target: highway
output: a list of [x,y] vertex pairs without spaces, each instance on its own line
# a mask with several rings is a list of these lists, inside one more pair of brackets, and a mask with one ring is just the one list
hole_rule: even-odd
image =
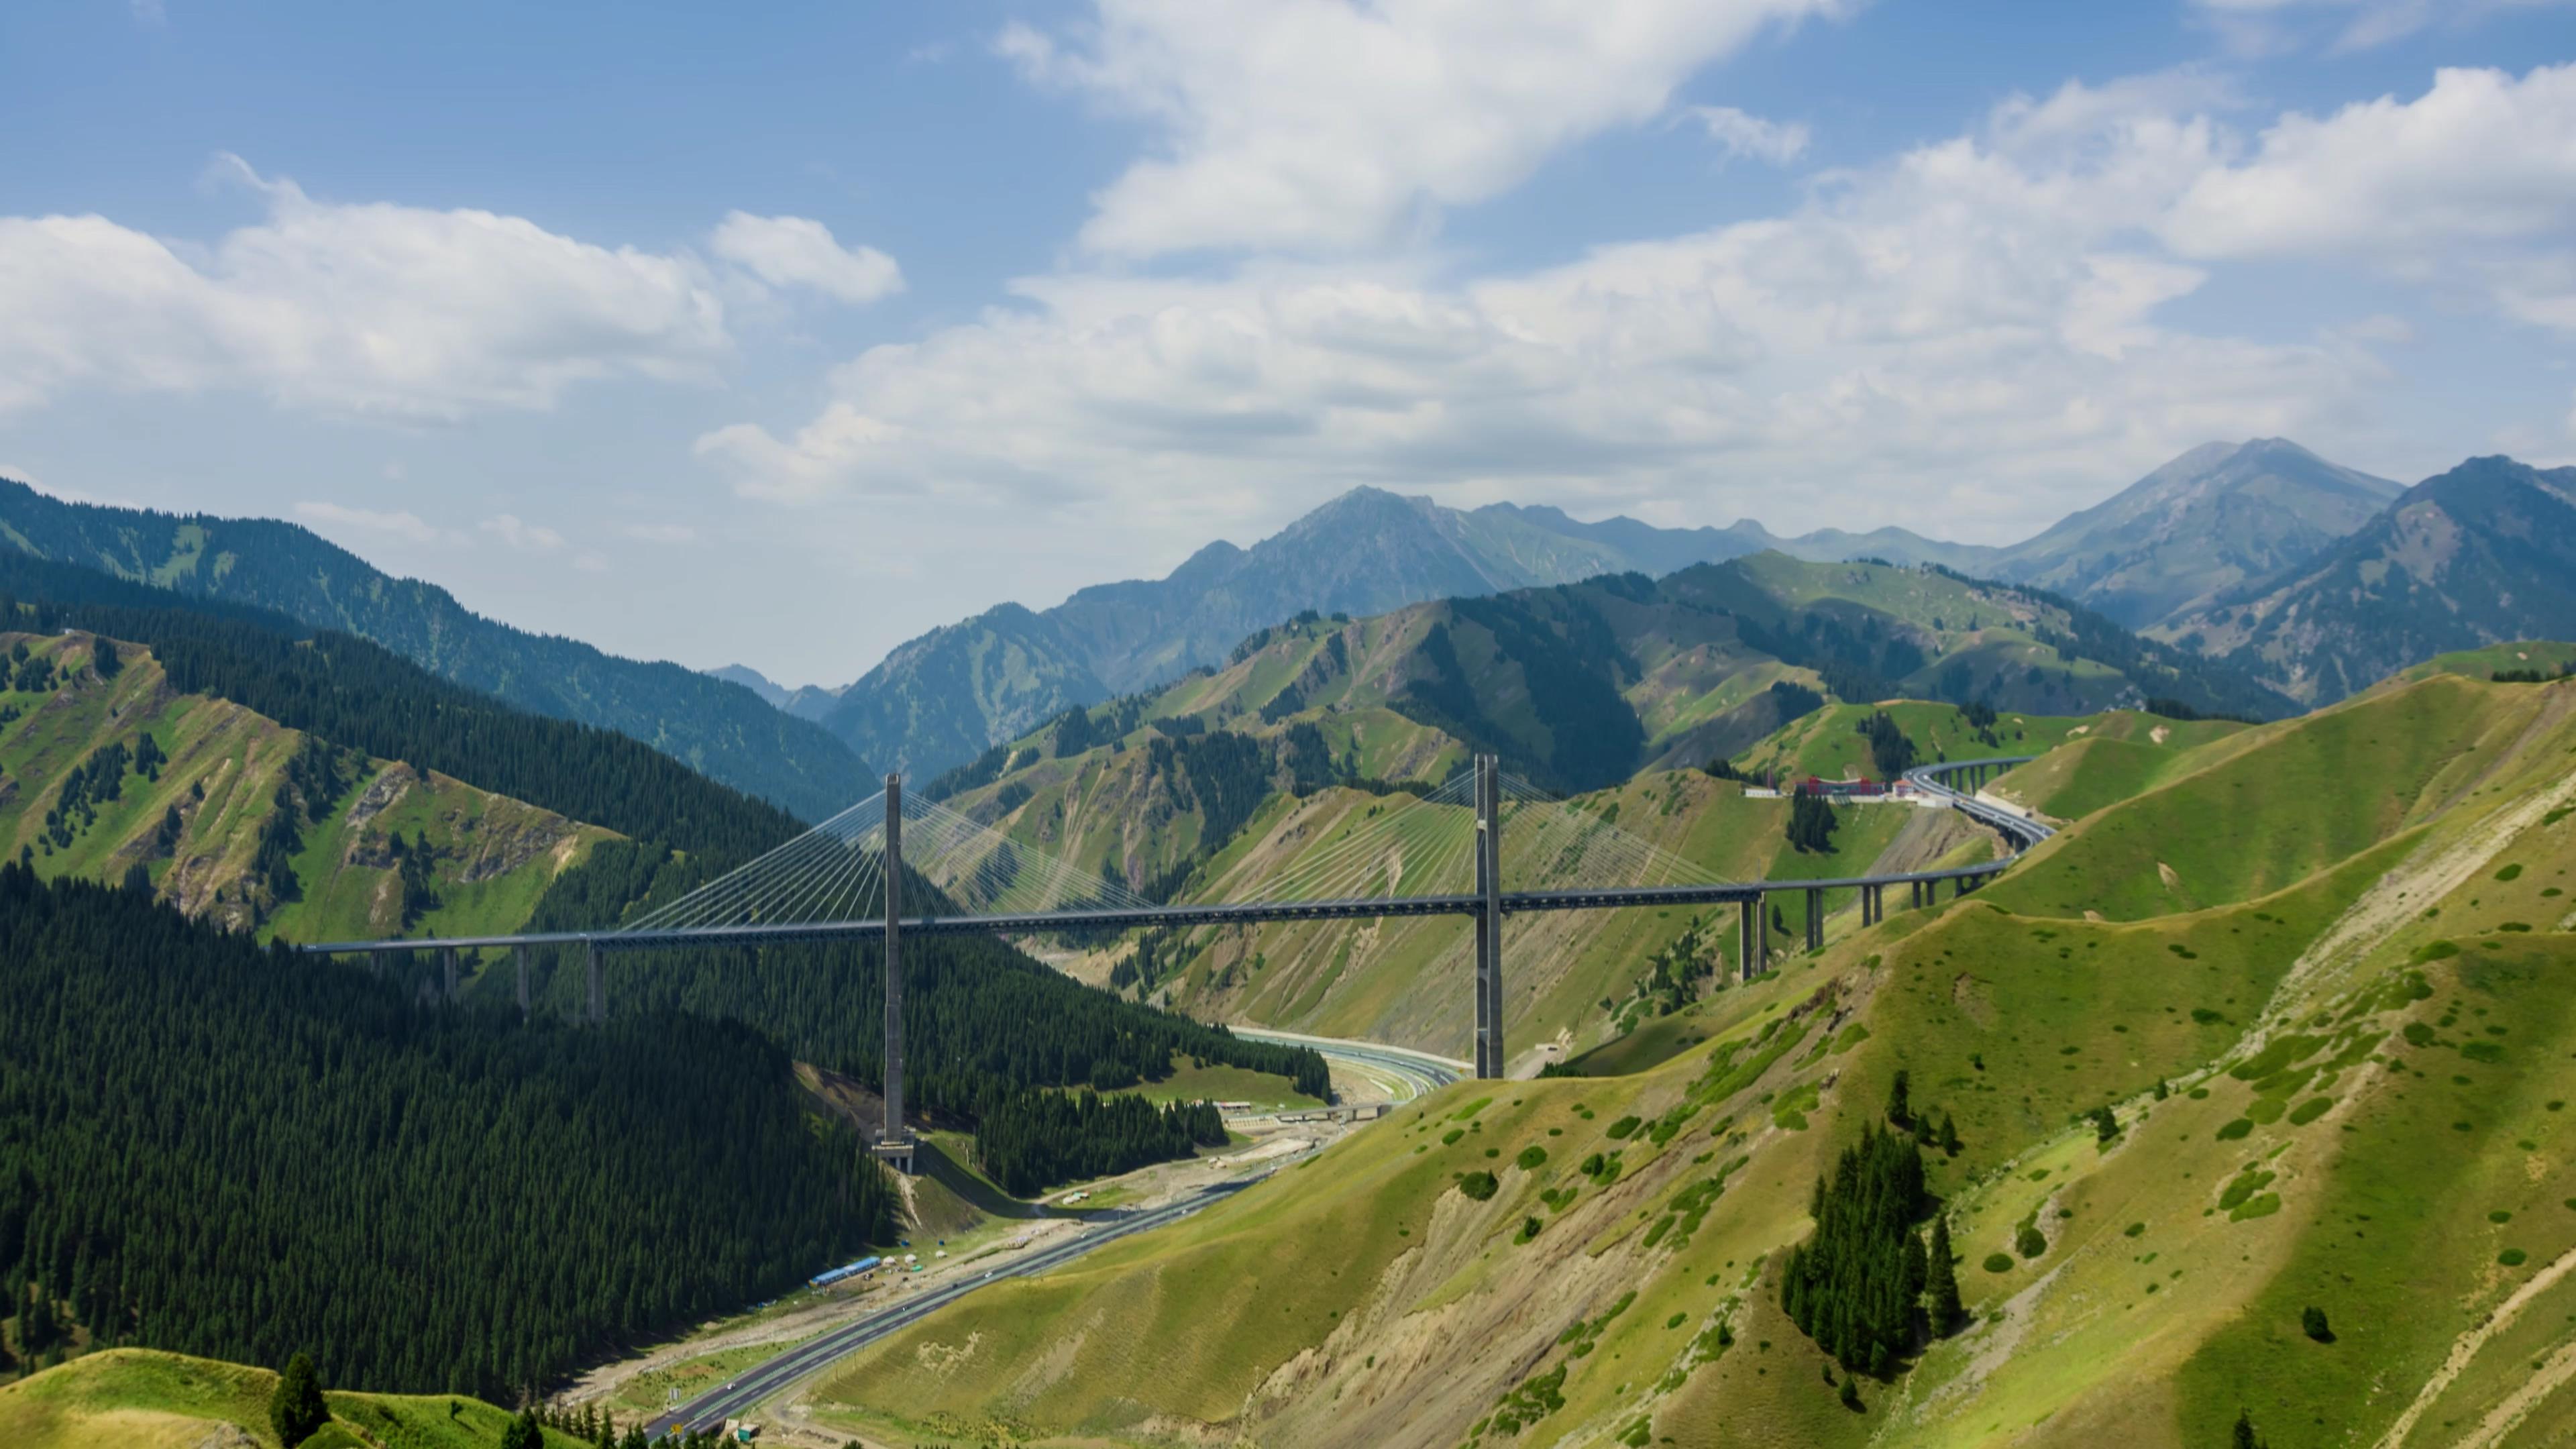
[[1416,1097],[1462,1079],[1472,1071],[1472,1064],[1427,1053],[1373,1043],[1312,1036],[1245,1026],[1231,1026],[1227,1029],[1236,1037],[1312,1048],[1329,1059],[1344,1061],[1399,1078],[1412,1086]]
[[726,1419],[746,1417],[757,1406],[844,1357],[907,1326],[991,1282],[1050,1270],[1119,1238],[1173,1223],[1270,1176],[1267,1172],[1248,1179],[1213,1185],[1182,1201],[1108,1222],[1097,1221],[1056,1243],[1032,1249],[982,1275],[950,1282],[841,1326],[781,1354],[648,1423],[647,1437],[658,1438],[670,1433],[720,1429]]

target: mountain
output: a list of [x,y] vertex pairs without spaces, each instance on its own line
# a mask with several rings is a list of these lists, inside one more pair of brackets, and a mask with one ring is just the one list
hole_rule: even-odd
[[[1650,580],[1634,574],[1423,603],[1360,619],[1301,618],[1245,638],[1221,668],[1196,672],[1164,688],[1065,713],[927,784],[925,792],[1008,830],[1087,875],[1106,874],[1156,896],[1183,888],[1192,869],[1252,827],[1273,790],[1301,798],[1336,782],[1381,789],[1442,780],[1468,752],[1490,751],[1539,786],[1570,793],[1612,787],[1644,768],[1696,768],[1725,757],[1804,772],[1892,774],[1857,742],[1859,716],[1885,711],[1917,739],[1922,758],[1993,746],[1959,721],[1971,702],[2050,719],[2157,701],[2167,710],[2277,717],[2294,706],[2224,666],[2134,636],[2048,594],[1875,563],[1813,564],[1768,552]],[[1820,711],[1833,745],[1759,753],[1753,747]]]
[[2398,484],[2330,463],[2285,439],[2259,439],[2239,445],[2212,443],[2189,451],[2106,501],[2069,517],[2029,541],[1999,551],[1975,572],[2072,597],[2127,627],[2142,628],[2208,602],[2219,593],[2298,565],[2360,528],[2404,490]]
[[1332,500],[1249,549],[1213,542],[1165,578],[1093,586],[1042,612],[1010,604],[911,641],[833,700],[805,690],[787,707],[821,720],[860,755],[927,777],[967,761],[1065,709],[1164,684],[1193,669],[1218,665],[1242,637],[1306,613],[1370,615],[1437,598],[1461,598],[1627,572],[1658,576],[1771,551],[1815,563],[1869,559],[2039,587],[2132,626],[2305,558],[2365,522],[2398,486],[2329,463],[2282,439],[2196,448],[2110,499],[2008,548],[1948,543],[1894,528],[1778,536],[1751,519],[1722,528],[1665,529],[1621,516],[1585,523],[1553,507],[1498,503],[1464,511],[1367,487]]
[[2313,558],[2215,598],[2209,606],[2161,625],[2153,633],[2245,669],[2287,695],[2311,703],[2331,703],[2389,674],[2445,652],[2525,639],[2576,638],[2576,469],[2542,470],[2500,456],[2475,458],[2415,486],[2354,533]]
[[652,745],[710,776],[814,820],[870,793],[867,768],[827,731],[771,708],[749,689],[672,664],[618,658],[574,640],[525,632],[473,614],[442,589],[419,581],[393,578],[302,528],[276,521],[227,519],[66,502],[0,478],[0,542],[38,558],[70,562],[199,597],[262,606],[306,623],[372,640],[451,680],[537,713],[609,729]]
[[[807,1401],[820,1421],[1007,1426],[1021,1439],[1109,1444],[1915,1446],[2491,1445],[2545,1442],[2576,1415],[2562,1311],[2576,1165],[2565,1122],[2576,924],[2564,889],[2576,861],[2576,682],[2501,685],[2450,674],[2396,685],[2301,718],[2240,730],[2083,721],[1998,786],[2088,798],[2069,828],[1983,890],[1863,926],[1852,914],[1748,984],[1719,972],[1685,1004],[1552,1078],[1456,1083],[1171,1227],[1140,1235],[1072,1272],[999,1280],[868,1345],[816,1383]],[[1348,972],[1324,950],[1239,962],[1257,983],[1292,968],[1328,1003]],[[1515,918],[1505,943],[1505,988],[1560,966],[1539,922]],[[1727,784],[1677,777],[1622,789],[1620,827],[1662,829],[1667,789]],[[1679,944],[1683,911],[1601,914],[1595,928]],[[1674,841],[1721,869],[1740,838],[1722,830]],[[1392,918],[1336,932],[1354,961],[1399,925]],[[1350,807],[1319,796],[1309,837],[1321,849]],[[1890,1330],[1876,1345],[1850,1335],[1866,1304]],[[1914,1289],[1951,1278],[1963,1313]]]
[[453,936],[516,930],[549,885],[611,833],[414,765],[337,747],[221,697],[176,689],[158,659],[142,646],[84,633],[10,634],[0,622],[7,677],[0,680],[0,857],[24,860],[48,878],[70,875],[117,885],[139,868],[155,895],[186,914],[234,929],[309,941],[423,933]]
[[773,708],[786,709],[791,698],[791,692],[773,682],[753,668],[738,663],[701,671],[712,678],[739,685],[750,690]]

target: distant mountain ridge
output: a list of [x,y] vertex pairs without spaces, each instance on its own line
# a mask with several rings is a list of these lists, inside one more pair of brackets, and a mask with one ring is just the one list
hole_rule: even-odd
[[263,606],[311,626],[344,631],[396,651],[436,674],[536,713],[612,730],[652,745],[713,778],[811,819],[823,818],[866,794],[867,768],[827,731],[774,709],[749,689],[675,664],[622,659],[572,639],[531,633],[473,614],[445,590],[418,580],[395,578],[299,526],[272,520],[222,518],[68,502],[0,478],[0,542],[38,558],[72,563],[193,596]]
[[2150,632],[2243,668],[2276,689],[2311,705],[2330,703],[2434,655],[2513,640],[2576,638],[2576,468],[2543,470],[2499,456],[2474,458],[2413,487],[2354,533],[2292,567],[2219,596],[2209,606]]
[[1050,610],[1005,605],[910,641],[814,714],[861,756],[925,776],[959,765],[1064,710],[1166,683],[1194,669],[1222,664],[1241,639],[1307,612],[1368,616],[1435,599],[1470,598],[1630,571],[1660,578],[1691,566],[1777,552],[1814,563],[1870,558],[2043,588],[2099,611],[2126,629],[2304,559],[2359,526],[2399,491],[2398,485],[2332,464],[2284,439],[2196,447],[2097,506],[2013,547],[1951,544],[1895,528],[1778,536],[1751,519],[1720,528],[1665,529],[1623,516],[1585,523],[1553,507],[1498,503],[1463,511],[1369,487],[1335,498],[1250,548],[1210,543],[1165,578],[1089,586]]

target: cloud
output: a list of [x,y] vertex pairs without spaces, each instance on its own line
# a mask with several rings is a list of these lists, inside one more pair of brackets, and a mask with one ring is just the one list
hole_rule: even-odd
[[2234,144],[2211,119],[2166,108],[2182,87],[2168,83],[2012,102],[1969,133],[1826,179],[1789,212],[1671,238],[1604,247],[1554,268],[1444,280],[1408,266],[1249,261],[1227,275],[1179,277],[1083,272],[1021,280],[1013,307],[859,355],[835,371],[821,412],[783,433],[746,421],[701,436],[697,450],[743,496],[810,504],[841,496],[999,503],[1056,517],[1123,515],[1172,534],[1269,519],[1356,483],[1580,507],[1782,512],[1863,496],[1953,536],[1982,518],[2027,524],[2089,499],[2105,473],[2140,470],[2207,438],[2293,433],[2360,416],[2386,371],[2359,338],[2267,343],[2173,327],[2159,310],[2205,285],[2207,267],[2157,249],[2154,228]]
[[376,511],[320,501],[303,501],[295,504],[293,510],[297,516],[312,522],[396,537],[418,544],[439,544],[455,541],[453,535],[428,523],[411,511]]
[[2565,6],[2571,0],[2193,0],[2193,8],[2237,50],[2258,54],[2294,48],[2315,34],[2331,34],[2330,47],[2341,52],[2368,49],[2392,43],[2439,23],[2459,28],[2504,12]]
[[548,408],[568,386],[608,377],[705,380],[732,351],[720,301],[703,264],[691,256],[602,247],[549,232],[529,220],[470,209],[440,211],[390,204],[317,202],[288,180],[265,180],[228,155],[216,171],[262,198],[267,215],[203,248],[164,241],[98,216],[0,217],[0,413],[31,408],[72,387],[185,392],[246,385],[285,405],[321,413],[447,420],[490,409]]
[[564,540],[560,533],[550,528],[525,523],[515,515],[505,512],[483,520],[478,525],[480,530],[493,536],[512,549],[529,552],[550,552],[563,546]]
[[904,284],[898,264],[886,254],[869,247],[844,249],[822,223],[800,217],[760,217],[738,211],[730,212],[713,234],[710,247],[717,256],[734,263],[773,287],[806,286],[849,304],[864,304],[901,291]]
[[2345,254],[2434,262],[2443,247],[2565,232],[2576,225],[2576,64],[2534,69],[2520,80],[2498,70],[2442,69],[2427,92],[2411,102],[2385,96],[2318,118],[2292,112],[2264,131],[2257,151],[2242,163],[2211,168],[2179,200],[2161,230],[2180,252],[2201,257]]
[[1692,107],[1689,114],[1701,123],[1709,135],[1730,158],[1752,158],[1783,166],[1791,164],[1804,152],[1811,138],[1807,126],[1797,123],[1776,123],[1759,118],[1734,107]]
[[1133,258],[1204,249],[1339,252],[1366,249],[1425,230],[1441,208],[1484,200],[1513,187],[1552,154],[1610,128],[1643,123],[1663,112],[1681,81],[1772,28],[1851,9],[1851,0],[1610,0],[1575,6],[1552,0],[1377,0],[1097,0],[1093,21],[1062,37],[1013,23],[995,46],[1030,82],[1082,96],[1111,112],[1145,121],[1157,145],[1099,193],[1079,241],[1090,253]]

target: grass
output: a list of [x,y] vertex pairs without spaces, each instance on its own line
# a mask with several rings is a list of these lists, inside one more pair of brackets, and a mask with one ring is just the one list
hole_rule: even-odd
[[2015,910],[2076,916],[2090,909],[2116,920],[2131,920],[2244,900],[2296,882],[2393,837],[2437,812],[2490,731],[2535,708],[2531,702],[2450,675],[2362,697],[2291,725],[2244,732],[2199,747],[2206,762],[2178,761],[2168,785],[2100,812],[2081,833],[2043,847],[2026,867],[1992,888],[1994,900]]
[[1204,1101],[1250,1101],[1256,1109],[1289,1109],[1324,1105],[1316,1099],[1296,1092],[1288,1078],[1220,1064],[1192,1065],[1184,1058],[1176,1058],[1174,1075],[1162,1081],[1124,1090],[1159,1104]]
[[[244,884],[286,766],[305,736],[219,698],[169,695],[160,665],[134,646],[125,646],[126,668],[111,682],[86,674],[87,643],[80,635],[25,639],[33,653],[75,662],[71,683],[45,695],[0,690],[0,708],[16,708],[21,717],[0,730],[0,769],[19,786],[0,800],[0,853],[30,851],[40,873],[119,882],[131,864],[144,863],[166,898],[239,929],[254,925]],[[526,922],[548,883],[611,834],[441,776],[370,760],[319,821],[300,822],[304,845],[291,859],[300,898],[279,905],[256,924],[261,935],[310,940],[388,936],[402,931],[391,863],[380,848],[389,831],[428,841],[433,852],[432,886],[439,902],[410,929],[450,936],[506,932]],[[131,748],[148,731],[167,758],[157,782],[129,770],[116,801],[103,803],[66,847],[44,840],[45,820],[69,774],[110,744]],[[379,785],[392,803],[359,828],[348,823],[353,807]],[[175,810],[184,823],[173,849],[154,845],[165,815]]]
[[[269,1370],[140,1349],[113,1349],[87,1355],[0,1389],[0,1441],[15,1449],[195,1449],[228,1424],[269,1449],[277,1444],[266,1413],[276,1376]],[[373,1444],[388,1449],[485,1449],[497,1441],[510,1412],[479,1400],[452,1395],[418,1396],[333,1391],[326,1396],[336,1421],[308,1444]],[[578,1440],[550,1431],[545,1436],[550,1449],[578,1449]]]

